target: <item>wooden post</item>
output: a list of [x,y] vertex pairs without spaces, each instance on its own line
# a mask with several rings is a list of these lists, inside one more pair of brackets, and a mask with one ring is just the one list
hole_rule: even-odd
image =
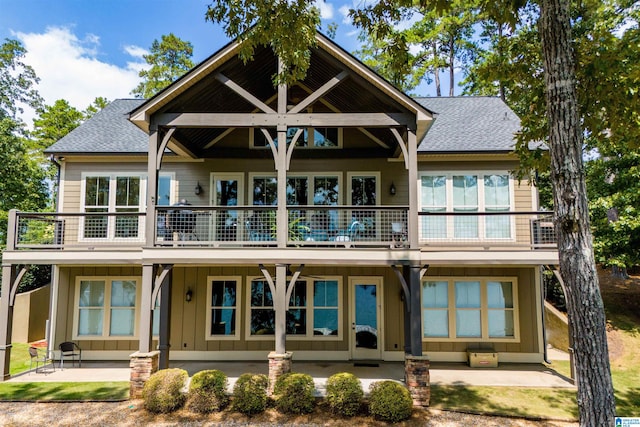
[[2,286],[0,298],[0,381],[6,381],[10,376],[11,337],[12,333],[13,311],[13,305],[11,296],[14,283],[16,269],[14,265],[6,264],[2,264]]
[[[169,369],[170,341],[171,306],[172,290],[172,281],[170,275],[166,275],[161,286],[159,297],[160,299],[160,309],[159,334],[158,348],[160,352],[159,357],[159,369]],[[151,304],[155,304],[154,300]]]
[[276,271],[275,295],[273,295],[273,299],[275,314],[275,353],[281,355],[285,354],[286,350],[286,321],[287,303],[286,298],[287,280],[286,276],[287,266],[283,264],[276,264]]
[[409,267],[409,275],[410,279],[409,283],[411,298],[410,297],[411,315],[410,325],[411,343],[411,356],[422,356],[422,326],[421,315],[422,311],[421,304],[420,280],[421,266],[413,265]]
[[412,249],[419,249],[419,229],[418,202],[418,177],[417,154],[417,140],[415,128],[408,128],[408,142],[407,146],[408,158],[408,175],[409,209],[407,221],[407,231],[409,247]]
[[151,352],[152,336],[152,302],[153,286],[155,278],[154,265],[152,264],[144,264],[142,270],[142,287],[141,298],[140,321],[139,329],[140,333],[139,344],[139,353],[143,353],[146,354]]
[[157,126],[151,125],[148,146],[148,165],[146,211],[145,234],[145,239],[147,247],[151,247],[154,245],[156,230],[156,214],[155,210],[158,179],[158,168],[157,164],[158,144],[158,131]]

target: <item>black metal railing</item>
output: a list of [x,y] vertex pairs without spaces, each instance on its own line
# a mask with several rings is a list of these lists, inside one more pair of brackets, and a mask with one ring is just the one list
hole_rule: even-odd
[[[287,206],[286,245],[297,247],[375,247],[400,248],[409,246],[408,206]],[[183,246],[221,247],[276,247],[278,237],[277,210],[275,206],[164,206],[155,208],[155,234],[152,245],[160,247]],[[430,250],[465,247],[474,250],[506,247],[524,250],[539,249],[555,249],[556,237],[550,212],[418,212],[418,239],[420,247]],[[59,249],[79,247],[103,248],[122,247],[141,247],[145,245],[145,214],[140,212],[42,213],[11,212],[9,223],[10,249]]]

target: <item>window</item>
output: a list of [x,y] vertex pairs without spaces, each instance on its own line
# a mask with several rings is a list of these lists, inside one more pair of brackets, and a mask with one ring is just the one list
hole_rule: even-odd
[[459,278],[434,278],[422,282],[422,307],[423,339],[431,341],[453,340],[466,341],[517,341],[519,337],[517,318],[517,283],[515,278],[487,278],[481,279]]
[[76,286],[76,302],[74,338],[79,339],[86,337],[121,338],[121,339],[134,338],[136,334],[137,304],[138,295],[137,286],[139,279],[135,278],[78,278]]
[[[422,239],[468,240],[487,239],[511,239],[514,234],[512,229],[514,225],[512,219],[509,215],[493,215],[492,212],[507,212],[512,211],[512,183],[508,173],[486,173],[482,174],[461,172],[457,173],[425,175],[420,176],[421,191],[420,198],[422,212],[441,213],[450,212],[452,215],[431,215],[421,216],[420,230]],[[476,215],[476,213],[487,213],[490,215]]]
[[[288,310],[286,314],[286,332],[289,339],[304,338],[315,336],[325,339],[338,339],[341,335],[339,322],[341,309],[340,284],[338,278],[300,279],[294,285],[288,303]],[[248,336],[256,338],[263,336],[273,336],[275,332],[275,312],[273,308],[273,299],[267,281],[263,279],[254,279],[250,281],[250,292],[249,301],[250,309],[248,331]]]
[[[337,148],[341,147],[342,137],[342,130],[338,128],[305,128],[296,141],[296,147],[305,148]],[[252,129],[251,134],[251,146],[254,148],[264,148],[269,147],[267,139],[261,129]],[[298,130],[298,128],[288,128],[286,136],[287,140],[287,144],[289,144]],[[267,130],[277,147],[277,131],[272,128]]]
[[208,277],[207,302],[207,339],[240,339],[239,330],[238,326],[240,293],[240,277]]
[[260,335],[273,335],[275,332],[275,312],[273,308],[273,297],[267,281],[264,278],[250,281],[250,323],[249,321],[250,331],[249,335],[253,336]]
[[[375,206],[379,204],[379,172],[365,173],[348,173],[348,181],[350,185],[350,204],[353,206]],[[356,225],[359,233],[359,237],[375,237],[376,231],[376,220],[379,215],[375,210],[353,210],[351,213],[351,222],[348,227],[353,230]]]
[[[144,208],[145,183],[141,175],[109,174],[84,176],[84,184],[83,201],[84,211],[89,213],[114,212],[142,212]],[[85,218],[82,228],[84,239],[126,239],[137,238],[142,235],[142,224],[138,215],[124,216],[89,216]]]

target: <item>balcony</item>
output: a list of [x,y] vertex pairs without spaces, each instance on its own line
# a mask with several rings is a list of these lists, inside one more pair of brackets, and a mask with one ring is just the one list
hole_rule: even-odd
[[[557,247],[551,212],[418,212],[418,241],[422,251],[471,250],[552,250]],[[368,248],[400,249],[409,247],[408,230],[408,208],[404,206],[288,206],[287,211],[288,226],[287,247]],[[275,206],[243,206],[223,207],[201,206],[176,206],[172,207],[157,207],[155,212],[156,232],[153,241],[153,247],[269,248],[277,246],[277,211]],[[37,250],[141,248],[146,245],[145,230],[145,214],[137,212],[99,213],[26,213],[12,211],[9,221],[8,249],[25,250]]]

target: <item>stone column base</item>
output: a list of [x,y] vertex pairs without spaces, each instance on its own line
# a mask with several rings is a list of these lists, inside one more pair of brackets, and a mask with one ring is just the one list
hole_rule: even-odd
[[130,366],[131,370],[130,375],[130,399],[137,399],[142,398],[142,393],[144,385],[153,373],[158,371],[159,356],[160,352],[158,351],[153,351],[148,353],[143,353],[137,352],[130,355]]
[[430,362],[428,356],[419,356],[405,355],[405,380],[412,398],[414,406],[421,406],[425,407],[429,406],[430,400],[430,375],[429,370]]
[[283,354],[279,354],[274,352],[270,352],[268,356],[269,362],[269,375],[268,373],[269,380],[268,395],[271,396],[273,392],[277,379],[284,374],[291,372],[292,360],[292,352],[287,352]]

